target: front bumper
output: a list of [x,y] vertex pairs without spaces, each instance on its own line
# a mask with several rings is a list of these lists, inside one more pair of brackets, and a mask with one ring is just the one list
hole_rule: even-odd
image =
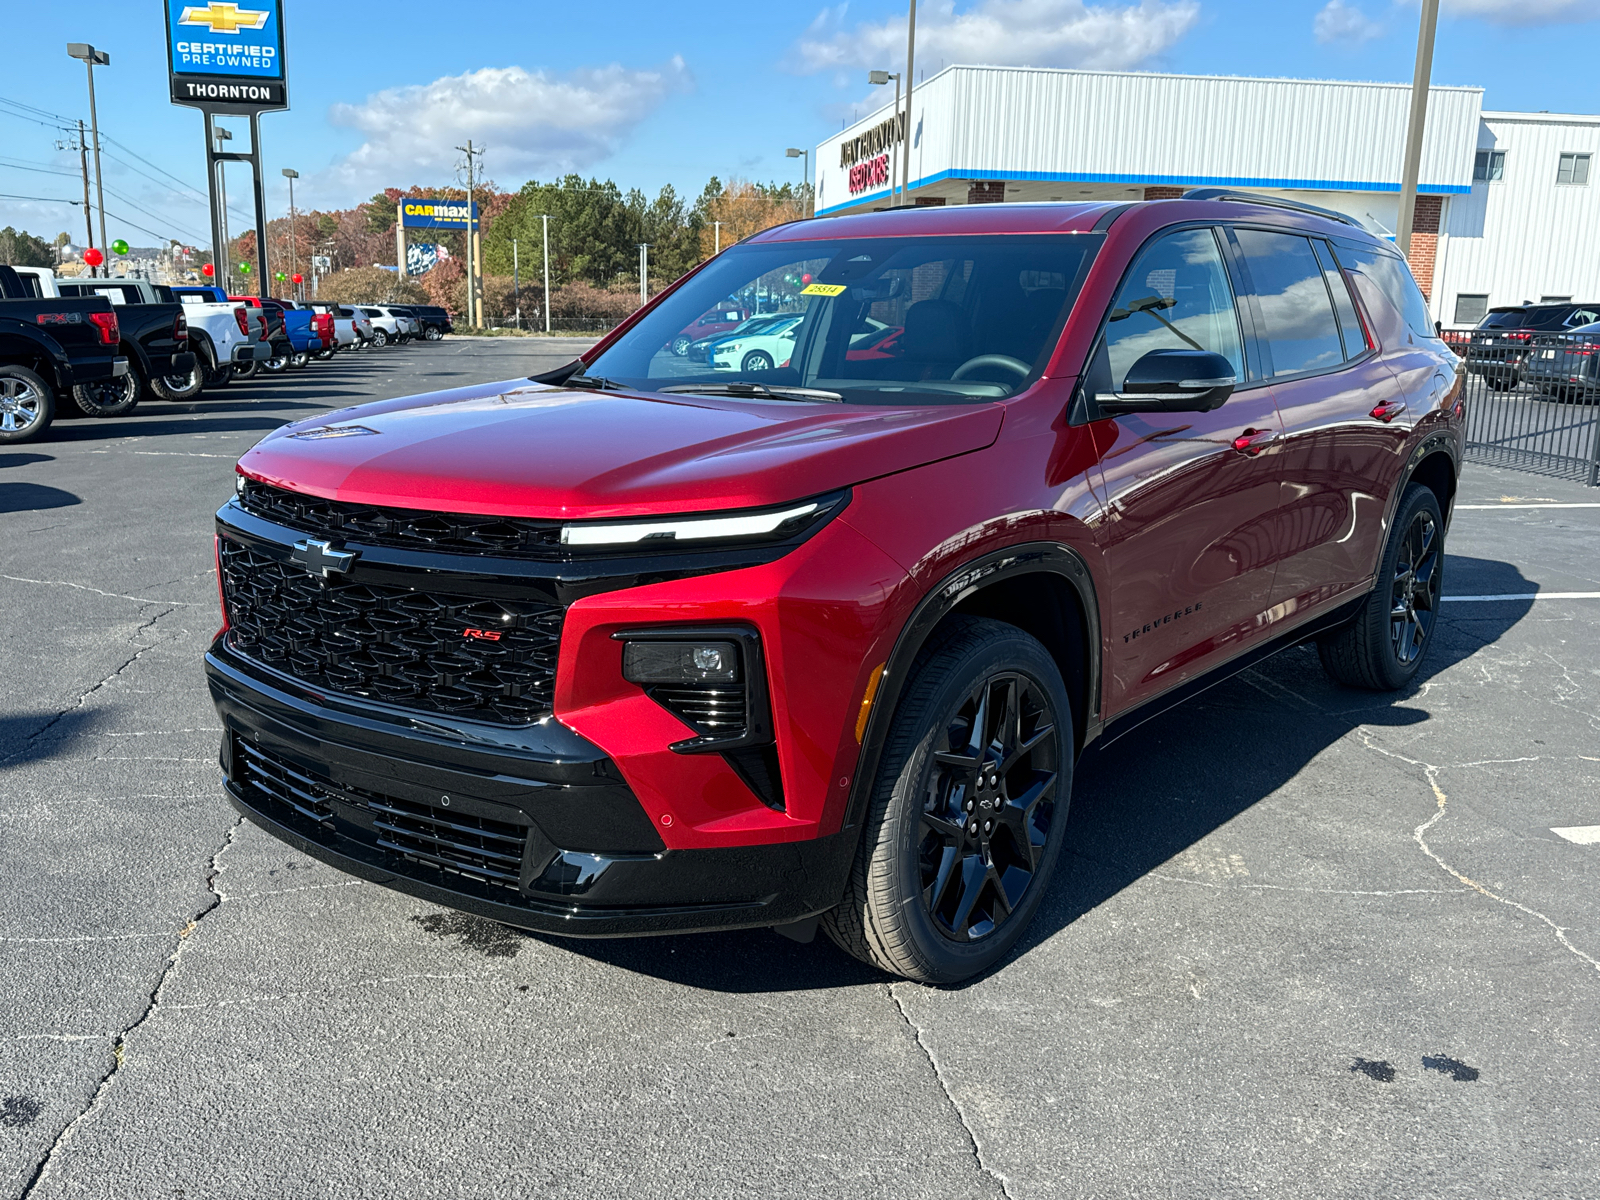
[[[315,692],[235,655],[221,638],[206,656],[206,675],[225,730],[221,758],[228,796],[243,815],[300,851],[363,878],[436,903],[535,931],[566,936],[627,936],[771,926],[802,920],[835,905],[854,850],[855,830],[818,839],[712,849],[667,849],[615,766],[600,749],[555,720],[515,729],[413,714],[402,717]],[[526,831],[511,883],[395,849],[384,824],[398,810],[410,815],[414,827],[462,829],[478,825]],[[295,783],[286,800],[259,784],[262,761]]]

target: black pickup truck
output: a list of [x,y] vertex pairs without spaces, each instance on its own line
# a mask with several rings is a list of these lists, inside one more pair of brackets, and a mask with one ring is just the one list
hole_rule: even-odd
[[129,360],[122,351],[122,333],[116,312],[104,297],[36,299],[9,266],[0,265],[0,444],[27,442],[42,435],[54,420],[58,395],[71,395],[75,388],[110,384],[129,373]]
[[[102,296],[112,304],[121,328],[122,352],[130,359],[130,371],[111,384],[79,386],[62,399],[61,408],[90,416],[120,416],[132,411],[142,397],[153,392],[164,399],[187,398],[171,392],[185,390],[194,372],[195,359],[189,348],[185,309],[168,288],[110,279],[57,282],[62,297]],[[147,302],[152,293],[162,302]],[[76,415],[67,410],[57,415]]]

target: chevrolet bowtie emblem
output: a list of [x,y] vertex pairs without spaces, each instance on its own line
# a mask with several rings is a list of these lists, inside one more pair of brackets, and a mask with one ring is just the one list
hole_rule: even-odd
[[271,14],[267,11],[240,9],[237,4],[215,0],[207,6],[185,6],[179,21],[181,25],[205,26],[213,33],[232,34],[242,29],[253,30],[262,28]]
[[302,565],[312,574],[321,573],[326,579],[347,572],[357,557],[359,552],[337,550],[326,540],[307,539],[295,543],[291,559]]

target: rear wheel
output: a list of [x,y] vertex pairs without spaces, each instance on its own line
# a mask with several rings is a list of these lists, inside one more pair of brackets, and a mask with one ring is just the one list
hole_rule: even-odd
[[261,364],[259,360],[252,359],[246,362],[237,362],[232,365],[233,377],[238,380],[247,380],[253,378],[259,373]]
[[289,356],[289,365],[290,369],[297,370],[303,369],[308,366],[310,359],[310,354],[303,351],[297,352]]
[[332,359],[337,351],[333,348],[327,348],[314,353],[314,357],[319,360],[324,361]]
[[206,383],[205,359],[203,353],[196,352],[194,365],[187,374],[152,377],[149,382],[150,391],[162,400],[171,401],[180,401],[192,399],[202,391]]
[[43,435],[52,422],[55,414],[54,396],[51,388],[39,375],[24,367],[0,364],[0,444],[14,444],[28,441]]
[[389,340],[387,333],[384,329],[379,328],[375,328],[371,340],[372,344],[378,347],[383,347],[387,345]]
[[426,327],[424,334],[425,341],[437,341],[442,339],[443,335],[442,331],[439,327],[430,325]]
[[94,383],[74,385],[69,401],[85,416],[106,418],[122,416],[132,411],[138,404],[142,390],[137,373],[131,368],[125,375]]
[[866,962],[918,982],[949,985],[991,968],[1010,951],[1035,913],[1061,851],[1069,798],[1074,746],[1070,702],[1055,662],[1037,640],[1014,626],[987,619],[959,618],[918,659],[896,709],[874,786],[855,863],[841,904],[823,916],[822,926],[839,946]]
[[1438,613],[1444,562],[1444,523],[1436,495],[1426,486],[1412,483],[1404,495],[1380,564],[1378,582],[1354,620],[1348,625],[1319,639],[1318,652],[1325,670],[1333,680],[1350,687],[1380,691],[1401,689],[1411,681],[1428,649]]

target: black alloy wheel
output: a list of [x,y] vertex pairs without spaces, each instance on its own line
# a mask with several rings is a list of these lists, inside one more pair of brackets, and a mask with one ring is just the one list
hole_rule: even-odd
[[329,347],[314,353],[314,357],[320,361],[324,361],[331,360],[335,355],[337,349]]
[[105,380],[75,385],[70,393],[70,403],[85,416],[106,418],[123,416],[132,411],[138,404],[142,391],[138,375],[131,368],[125,375]]
[[261,360],[252,359],[247,361],[234,363],[232,367],[233,378],[237,380],[247,380],[256,376],[260,372]]
[[671,353],[679,357],[687,356],[692,341],[689,336],[680,334],[672,340],[670,345]]
[[1319,638],[1317,645],[1323,667],[1333,680],[1350,687],[1381,691],[1398,690],[1410,684],[1433,639],[1443,582],[1445,528],[1440,505],[1432,489],[1413,482],[1403,495],[1379,567],[1378,582],[1350,623]]
[[49,385],[35,372],[20,366],[0,365],[0,444],[14,444],[28,441],[40,436],[48,429],[55,416],[54,394]]
[[741,373],[763,372],[773,369],[774,364],[771,356],[764,351],[753,351],[745,355],[741,365]]
[[862,839],[841,904],[823,915],[822,927],[844,950],[884,970],[923,983],[952,984],[985,971],[1003,959],[1023,933],[1041,902],[1064,841],[1075,745],[1070,705],[1059,669],[1043,644],[1015,626],[984,618],[950,618],[918,656],[900,697],[895,707],[863,822]]

